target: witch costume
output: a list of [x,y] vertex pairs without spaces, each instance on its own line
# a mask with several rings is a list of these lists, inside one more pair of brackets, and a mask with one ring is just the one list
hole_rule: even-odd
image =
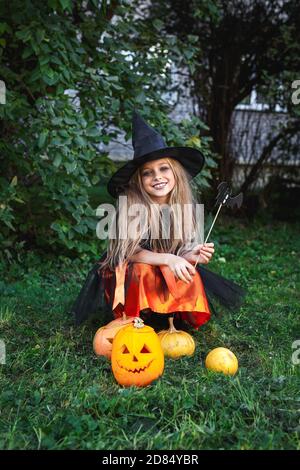
[[[219,275],[198,264],[196,268],[196,273],[191,283],[187,284],[183,281],[175,278],[168,266],[156,266],[143,263],[135,263],[127,261],[120,265],[113,271],[107,267],[102,268],[98,265],[104,261],[107,255],[107,250],[90,270],[71,311],[74,316],[75,322],[78,326],[97,310],[109,308],[116,319],[124,314],[129,317],[156,315],[174,315],[196,328],[208,321],[211,315],[211,311],[215,311],[213,302],[216,300],[229,309],[239,308],[245,294],[244,290],[234,282]],[[167,147],[161,135],[144,121],[138,113],[133,112],[133,133],[132,140],[134,151],[133,159],[120,168],[111,178],[107,187],[110,194],[116,198],[124,192],[130,179],[140,166],[147,162],[167,157],[178,160],[186,170],[188,178],[192,179],[202,170],[205,160],[203,154],[197,149],[186,147]],[[143,242],[140,247],[151,251],[149,238]]]

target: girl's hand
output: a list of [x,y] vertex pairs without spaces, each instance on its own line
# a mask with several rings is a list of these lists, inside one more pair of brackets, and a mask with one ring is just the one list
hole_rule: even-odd
[[172,254],[168,254],[167,257],[167,264],[168,266],[176,277],[187,283],[189,283],[193,281],[192,276],[196,274],[196,270],[195,269],[190,263],[190,262],[183,258],[183,257]]
[[[214,243],[207,243],[205,244],[200,244],[194,247],[190,252],[186,254],[185,258],[191,263],[194,264],[196,261],[198,259],[198,263],[207,264],[208,264],[212,257],[215,250],[214,249]],[[200,257],[198,258],[200,253]]]

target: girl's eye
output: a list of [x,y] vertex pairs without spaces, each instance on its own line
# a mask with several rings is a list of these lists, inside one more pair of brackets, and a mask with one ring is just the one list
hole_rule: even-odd
[[[161,167],[160,170],[161,171],[165,171],[169,170],[169,167],[167,166],[163,166],[165,167]],[[149,176],[150,174],[150,172],[148,171],[144,171],[146,172],[142,173],[143,178],[145,176]]]

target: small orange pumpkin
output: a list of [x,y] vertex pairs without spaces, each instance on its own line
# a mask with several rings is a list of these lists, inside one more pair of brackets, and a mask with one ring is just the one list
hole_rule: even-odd
[[123,318],[118,318],[112,321],[106,325],[98,329],[94,337],[93,342],[93,350],[97,356],[104,356],[111,360],[112,345],[113,341],[116,334],[120,329],[129,324],[133,322],[133,318],[126,318],[126,315],[123,315]]
[[195,349],[195,343],[193,337],[188,333],[184,331],[177,330],[174,325],[174,321],[173,317],[169,317],[169,330],[161,330],[158,334],[165,356],[175,359],[185,355],[189,356],[194,354]]
[[146,326],[140,318],[135,318],[133,324],[125,326],[116,335],[113,342],[111,359],[113,375],[119,384],[128,387],[133,385],[142,387],[148,385],[162,375],[164,368],[164,356],[159,339],[153,328]]

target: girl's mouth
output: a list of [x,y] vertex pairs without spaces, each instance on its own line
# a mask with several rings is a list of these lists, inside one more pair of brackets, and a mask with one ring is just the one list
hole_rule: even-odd
[[158,183],[152,186],[153,188],[159,190],[159,189],[163,189],[167,183],[165,182],[163,183]]

